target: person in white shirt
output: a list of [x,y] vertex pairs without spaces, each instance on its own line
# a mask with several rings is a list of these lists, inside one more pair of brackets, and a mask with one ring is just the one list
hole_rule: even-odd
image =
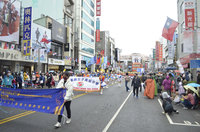
[[[67,113],[67,116],[68,118],[66,122],[68,125],[71,121],[71,111],[70,107],[73,95],[73,88],[72,83],[69,78],[70,77],[70,73],[66,72],[63,75],[63,79],[60,80],[56,88],[63,88],[67,89],[66,92],[66,94],[64,98],[64,105],[66,109]],[[54,125],[56,128],[61,127],[61,123],[62,115],[58,115],[58,122]]]

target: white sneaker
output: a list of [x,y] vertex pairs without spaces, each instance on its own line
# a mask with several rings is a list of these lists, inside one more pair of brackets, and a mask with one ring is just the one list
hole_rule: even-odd
[[61,127],[61,123],[57,122],[54,126],[57,128]]
[[185,110],[189,109],[187,107],[183,107],[184,111]]
[[71,118],[67,119],[66,123],[69,124],[71,122]]

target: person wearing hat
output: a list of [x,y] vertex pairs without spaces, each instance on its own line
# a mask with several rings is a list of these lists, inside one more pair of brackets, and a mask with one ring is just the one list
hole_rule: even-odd
[[12,76],[10,71],[9,70],[6,76],[5,76],[3,80],[1,85],[4,87],[9,88],[13,87],[12,86],[12,84],[13,76]]
[[[65,72],[63,75],[63,77],[59,82],[56,88],[63,88],[67,89],[66,92],[66,94],[64,98],[64,105],[65,107],[67,112],[67,116],[68,118],[66,122],[68,125],[71,121],[71,108],[70,108],[73,95],[73,88],[71,80],[69,79],[70,75],[68,72]],[[62,115],[58,115],[58,121],[54,126],[57,128],[61,127],[61,123]]]

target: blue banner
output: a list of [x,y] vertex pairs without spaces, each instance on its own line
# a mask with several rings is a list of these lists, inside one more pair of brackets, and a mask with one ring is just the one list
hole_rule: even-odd
[[200,60],[190,60],[190,68],[200,68]]
[[31,54],[31,32],[32,16],[32,7],[27,7],[29,8],[24,8],[24,14],[23,29],[23,41],[22,41],[24,48],[24,55],[26,56],[30,56]]
[[66,91],[65,89],[40,89],[36,90],[20,89],[4,88],[0,87],[0,105],[8,107],[18,108],[26,110],[41,112],[46,113],[59,115],[63,113],[64,98]]

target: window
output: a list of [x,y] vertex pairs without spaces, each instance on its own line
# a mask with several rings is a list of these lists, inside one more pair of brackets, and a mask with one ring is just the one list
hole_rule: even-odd
[[87,0],[88,4],[94,9],[94,4],[91,0]]
[[91,48],[83,44],[81,46],[81,50],[82,50],[91,54],[94,54],[94,49]]
[[94,21],[90,18],[89,17],[87,14],[82,11],[81,16],[82,14],[82,18],[86,21],[93,27],[94,27]]
[[82,29],[91,35],[94,36],[94,30],[93,30],[87,25],[83,22],[81,24]]
[[181,47],[181,51],[183,54],[184,50],[184,44],[182,42]]
[[94,17],[94,13],[83,0],[82,1],[82,6],[88,13],[89,14],[93,17]]
[[90,37],[83,33],[81,33],[81,40],[82,40],[90,44],[94,44],[94,39],[90,38]]
[[52,42],[51,45],[51,47],[53,55],[51,57],[55,59],[62,59],[62,45],[57,44]]

